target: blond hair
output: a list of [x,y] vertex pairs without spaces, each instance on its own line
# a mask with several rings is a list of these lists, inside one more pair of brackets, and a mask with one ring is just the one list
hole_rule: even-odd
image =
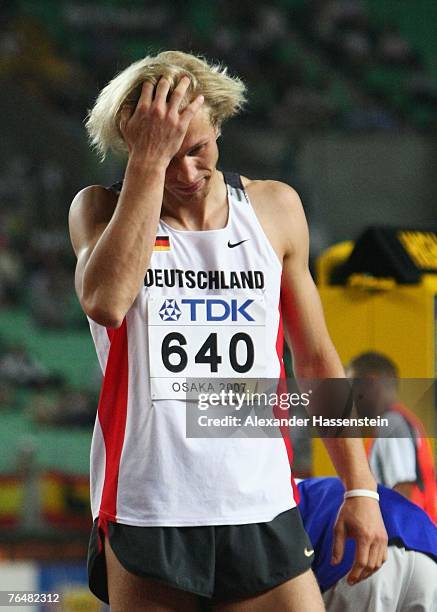
[[92,145],[97,149],[103,161],[109,148],[118,153],[127,153],[127,149],[119,128],[120,111],[126,105],[134,107],[138,101],[144,81],[151,81],[155,86],[162,76],[170,81],[170,93],[175,88],[182,76],[190,76],[191,82],[182,106],[186,105],[201,93],[205,99],[204,104],[209,113],[211,123],[219,129],[225,120],[238,113],[246,101],[246,87],[239,78],[229,76],[225,66],[210,63],[203,58],[179,51],[164,51],[155,56],[148,56],[132,64],[112,79],[101,91],[93,108],[89,111],[86,122],[86,126]]

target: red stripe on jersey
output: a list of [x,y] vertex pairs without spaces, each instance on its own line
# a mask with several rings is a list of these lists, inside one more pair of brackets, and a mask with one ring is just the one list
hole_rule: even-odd
[[106,457],[104,482],[100,507],[100,512],[104,513],[106,519],[116,522],[117,508],[117,495],[120,460],[124,442],[127,413],[128,387],[128,344],[126,318],[118,329],[108,329],[108,335],[111,343],[98,406],[98,417],[104,440]]
[[[280,374],[277,389],[277,394],[287,393],[287,387],[285,367],[283,360],[284,338],[283,320],[282,313],[281,300],[279,300],[278,308],[279,312],[279,317],[278,330],[276,344],[276,350],[280,366]],[[293,461],[293,451],[288,427],[281,425],[280,429],[286,449],[290,467],[291,470]],[[299,495],[298,488],[292,475],[291,476],[291,482],[294,500],[299,504]],[[278,418],[284,417],[283,411],[277,404],[273,410],[275,417]]]

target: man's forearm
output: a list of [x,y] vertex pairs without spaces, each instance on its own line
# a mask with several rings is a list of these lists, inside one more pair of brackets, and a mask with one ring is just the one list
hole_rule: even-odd
[[413,489],[416,483],[414,482],[401,482],[403,483],[398,483],[393,486],[393,489],[408,499],[411,500]]
[[367,489],[376,490],[376,482],[370,470],[364,448],[361,438],[325,438],[324,442],[337,473],[341,479],[346,489]]
[[[367,458],[361,438],[338,438],[324,437],[323,440],[337,473],[343,482],[346,489],[361,488],[376,490],[376,482],[370,470]],[[304,380],[308,381],[312,380],[319,382],[326,380],[336,379],[340,381],[346,379],[343,367],[334,346],[329,341],[325,350],[317,360],[309,359],[301,364],[296,360],[294,368],[297,379],[301,387]],[[339,402],[344,403],[349,395],[349,389],[334,388],[338,392]]]
[[149,168],[135,164],[134,160],[129,160],[122,190],[113,217],[98,241],[85,267],[83,278],[83,297],[90,310],[99,310],[100,305],[113,314],[114,319],[122,320],[136,296],[150,260],[161,210],[165,175],[165,167],[157,167]]

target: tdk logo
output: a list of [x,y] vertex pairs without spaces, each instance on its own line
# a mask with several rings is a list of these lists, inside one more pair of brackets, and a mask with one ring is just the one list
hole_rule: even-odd
[[[185,299],[180,300],[181,306],[185,306],[190,321],[206,320],[208,322],[219,322],[227,320],[236,321],[243,319],[250,321],[255,321],[248,311],[249,307],[253,303],[254,299],[248,299],[240,304],[238,299],[225,300],[217,298],[201,299]],[[181,310],[176,301],[167,299],[164,303],[159,312],[162,320],[167,321],[177,321],[181,315]]]
[[163,321],[177,321],[181,315],[181,311],[175,299],[166,299],[158,313]]
[[239,306],[237,299],[231,299],[230,302],[220,299],[182,299],[180,304],[187,304],[190,308],[190,321],[197,321],[198,311],[204,308],[206,309],[206,320],[211,322],[216,321],[223,321],[230,318],[233,321],[237,321],[239,315],[248,321],[254,321],[254,318],[247,312],[247,308],[252,304],[254,300],[249,299]]

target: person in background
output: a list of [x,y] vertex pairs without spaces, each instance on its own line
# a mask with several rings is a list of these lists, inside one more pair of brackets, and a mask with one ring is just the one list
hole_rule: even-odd
[[366,446],[370,467],[377,481],[386,486],[394,489],[425,510],[432,520],[437,524],[437,490],[435,469],[432,449],[423,424],[417,416],[399,401],[398,394],[399,375],[396,365],[385,355],[375,352],[366,352],[354,358],[346,369],[348,377],[354,380],[354,393],[358,412],[373,417],[384,415],[389,421],[389,429],[385,428],[381,435],[368,440]]
[[334,565],[331,561],[333,542],[333,526],[344,495],[344,488],[339,478],[310,478],[297,482],[300,498],[299,507],[305,528],[314,547],[314,558],[312,568],[323,594],[324,603],[328,612],[435,612],[437,608],[437,529],[425,512],[394,491],[379,485],[380,507],[389,538],[388,559],[381,569],[359,584],[351,586],[347,582],[346,577],[352,565],[355,545],[352,540],[347,540],[341,561]]

